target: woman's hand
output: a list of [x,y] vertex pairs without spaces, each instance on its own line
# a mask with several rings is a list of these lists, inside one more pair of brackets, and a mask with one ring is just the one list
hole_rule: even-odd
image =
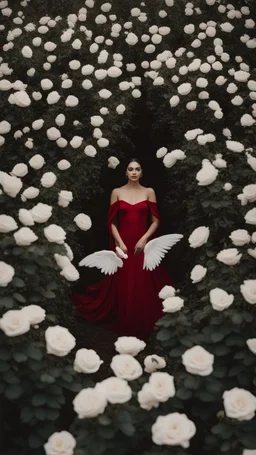
[[[127,254],[128,250],[125,244],[123,243],[125,242],[119,242],[118,245],[121,250],[125,253]],[[120,256],[116,253],[118,257]]]
[[135,248],[134,255],[141,254],[139,253],[143,252],[147,242],[147,240],[143,237],[136,243]]

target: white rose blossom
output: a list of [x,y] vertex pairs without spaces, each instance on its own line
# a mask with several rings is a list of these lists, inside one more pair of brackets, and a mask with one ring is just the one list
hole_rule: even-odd
[[26,209],[19,209],[18,217],[21,223],[26,226],[31,226],[35,224],[32,216],[30,211]]
[[207,272],[207,268],[206,268],[201,265],[196,265],[192,270],[190,276],[191,279],[193,284],[196,283],[200,282],[205,276]]
[[21,228],[13,234],[14,237],[17,245],[22,246],[28,246],[30,245],[38,239],[38,235],[37,237],[34,232],[28,227],[23,227]]
[[91,349],[81,348],[76,353],[74,364],[74,370],[80,373],[84,373],[89,374],[97,372],[99,370],[100,366],[103,362],[95,351]]
[[167,445],[174,446],[178,445],[184,448],[188,448],[190,439],[195,435],[196,431],[195,425],[192,421],[188,419],[186,415],[176,412],[162,416],[158,416],[155,422],[152,427],[152,439],[155,444],[160,445]]
[[234,296],[233,294],[229,294],[225,291],[219,288],[215,288],[210,291],[209,296],[210,294],[210,301],[214,310],[221,311],[222,311],[227,308],[232,304],[234,300]]
[[169,285],[165,285],[160,291],[158,295],[159,297],[159,298],[164,300],[168,298],[169,297],[174,297],[176,291],[174,287]]
[[148,382],[150,387],[150,389],[155,399],[159,402],[166,402],[167,400],[175,395],[174,378],[174,377],[165,372],[153,372],[150,377]]
[[166,366],[166,362],[164,358],[159,356],[155,354],[147,356],[144,360],[144,371],[148,373],[152,373],[159,369],[165,368]]
[[241,421],[250,420],[254,417],[256,409],[256,398],[253,394],[248,391],[244,389],[236,387],[223,393],[223,399],[225,412],[228,417]]
[[[78,271],[73,264],[70,263],[63,267],[63,268],[61,272],[60,273],[63,277],[69,281],[77,281],[80,277],[80,275]],[[57,243],[59,243],[58,241]]]
[[252,339],[248,339],[246,342],[247,345],[250,350],[253,354],[256,354],[256,338],[250,338]]
[[211,374],[213,370],[214,356],[202,347],[198,345],[191,348],[184,352],[182,356],[182,362],[186,369],[189,373],[198,375],[203,376],[207,376]]
[[49,219],[52,215],[52,207],[46,204],[42,203],[39,203],[31,209],[30,212],[33,219],[36,223],[44,223],[49,220]]
[[230,236],[229,236],[232,242],[235,246],[242,246],[250,242],[250,236],[247,230],[243,229],[239,229],[234,231],[233,231]]
[[61,357],[66,356],[75,347],[76,343],[74,336],[70,333],[68,329],[58,325],[52,327],[48,327],[45,332],[45,336],[47,353],[55,355]]
[[66,236],[66,232],[59,226],[55,224],[52,224],[44,228],[44,234],[48,241],[51,242],[61,244],[63,244],[65,240]]
[[256,304],[256,279],[251,279],[249,280],[244,280],[243,284],[240,287],[240,291],[247,302],[251,304]]
[[73,199],[73,193],[71,191],[61,190],[58,194],[58,205],[62,207],[67,207],[69,204]]
[[0,287],[6,287],[12,280],[15,273],[15,269],[10,265],[4,262],[5,261],[0,261]]
[[86,231],[90,229],[92,225],[92,223],[90,218],[88,215],[81,213],[75,216],[74,220],[76,224],[81,230],[85,230]]
[[26,315],[19,310],[9,310],[4,314],[0,320],[0,327],[4,332],[7,336],[12,337],[21,335],[28,332],[30,329],[30,324],[29,320]]
[[32,199],[36,198],[39,194],[39,189],[31,186],[32,187],[28,187],[22,194],[22,197],[26,199]]
[[20,178],[15,176],[11,176],[6,173],[4,173],[1,177],[0,183],[2,186],[4,192],[8,195],[13,198],[15,198],[20,191],[23,185],[23,184]]
[[150,410],[154,407],[156,408],[159,406],[159,402],[155,397],[152,392],[149,383],[145,383],[142,387],[140,391],[138,393],[137,398],[141,408],[143,409]]
[[104,412],[107,405],[107,398],[105,392],[103,388],[101,388],[100,384],[96,384],[94,388],[89,387],[80,391],[76,396],[73,401],[74,410],[78,415],[79,419],[96,417]]
[[128,354],[118,354],[120,355],[115,355],[112,359],[110,367],[116,376],[122,379],[125,379],[129,381],[136,379],[142,375],[142,368],[139,362],[132,356]]
[[210,234],[209,227],[204,226],[200,226],[193,231],[188,240],[191,248],[197,248],[201,246],[207,242]]
[[174,313],[181,310],[181,309],[184,305],[184,300],[177,296],[173,296],[175,297],[169,297],[162,301],[163,308],[163,312],[170,313]]
[[28,305],[19,310],[26,316],[29,321],[31,325],[36,325],[40,323],[45,320],[46,314],[46,313],[44,309],[38,305]]
[[44,448],[46,455],[72,455],[74,454],[74,450],[76,446],[76,441],[74,437],[68,432],[64,430],[62,431],[53,433],[48,439],[48,441],[44,444]]
[[250,210],[245,214],[245,221],[247,224],[256,225],[256,208],[254,208]]
[[41,183],[43,187],[48,188],[52,187],[55,183],[57,179],[56,175],[52,172],[47,172],[42,176],[41,181]]
[[15,220],[11,216],[2,214],[4,215],[0,215],[0,232],[3,233],[7,233],[15,230],[19,227],[18,226]]
[[109,377],[101,382],[99,385],[105,394],[106,397],[108,402],[114,404],[120,404],[128,402],[132,397],[132,390],[126,380],[119,378],[112,376],[114,377]]
[[121,354],[129,354],[133,356],[135,356],[142,350],[146,347],[146,343],[136,337],[130,336],[123,336],[118,338],[116,342],[114,343],[116,351],[120,353]]
[[220,252],[217,255],[217,260],[218,260],[223,263],[230,266],[236,265],[240,260],[242,256],[242,254],[239,254],[238,250],[235,248],[230,248],[228,249],[224,249]]
[[198,181],[198,185],[202,186],[206,186],[212,184],[216,179],[218,175],[218,171],[219,172],[210,162],[206,161],[207,162],[203,163],[201,170],[196,174],[196,180]]

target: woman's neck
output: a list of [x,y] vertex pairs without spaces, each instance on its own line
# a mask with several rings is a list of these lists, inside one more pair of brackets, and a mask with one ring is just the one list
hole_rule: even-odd
[[127,184],[127,187],[132,190],[133,188],[134,190],[137,189],[141,188],[141,186],[139,182],[138,181],[136,182],[129,181]]

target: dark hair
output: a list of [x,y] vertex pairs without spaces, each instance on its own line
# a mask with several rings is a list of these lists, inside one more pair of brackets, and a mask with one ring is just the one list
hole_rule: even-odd
[[126,170],[127,168],[131,162],[137,162],[140,166],[142,168],[141,162],[140,159],[139,159],[135,157],[128,159],[126,163]]

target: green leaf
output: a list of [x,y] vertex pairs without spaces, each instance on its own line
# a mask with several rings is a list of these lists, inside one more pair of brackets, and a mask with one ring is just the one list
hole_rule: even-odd
[[215,332],[213,333],[212,333],[210,337],[212,342],[216,343],[217,342],[221,341],[226,336],[220,332]]
[[56,297],[56,294],[54,292],[47,290],[43,292],[43,296],[49,299],[52,299]]
[[179,389],[178,389],[176,393],[176,397],[180,398],[182,400],[186,400],[191,398],[192,396],[192,392],[189,390],[183,387]]
[[41,361],[43,357],[43,352],[31,345],[30,345],[26,348],[25,352],[28,356],[34,360],[36,360]]
[[98,417],[98,422],[102,425],[106,426],[111,424],[111,419],[106,415],[103,414]]
[[184,386],[189,389],[195,390],[199,387],[200,383],[198,376],[189,375],[191,376],[187,377],[186,378],[184,382]]
[[0,360],[7,360],[11,358],[11,352],[6,349],[7,348],[1,347],[0,348]]
[[161,329],[157,334],[156,338],[160,341],[164,341],[170,339],[172,335],[170,330],[163,328],[165,329]]
[[28,407],[24,407],[21,411],[20,416],[21,420],[23,423],[27,423],[30,422],[34,415],[33,409]]
[[133,436],[136,430],[133,424],[129,423],[123,423],[125,424],[121,424],[120,423],[119,428],[125,435],[129,436]]
[[112,439],[115,435],[115,430],[113,428],[109,427],[110,428],[99,428],[98,430],[98,434],[101,438],[108,439]]
[[19,293],[13,293],[13,297],[19,302],[24,303],[26,303],[26,301],[25,297],[24,297]]
[[0,298],[0,307],[3,307],[9,309],[13,308],[14,304],[15,303],[13,298],[11,297],[4,297]]
[[12,385],[7,385],[6,389],[5,390],[5,395],[8,399],[12,400],[16,399],[20,397],[23,391],[22,387],[20,385],[16,384]]
[[37,394],[32,397],[32,402],[33,406],[41,406],[45,404],[46,403],[46,399],[45,395],[41,394]]
[[171,358],[172,357],[179,357],[183,354],[185,350],[183,346],[179,346],[179,347],[172,349],[169,354]]
[[40,378],[42,382],[51,383],[55,382],[55,378],[51,376],[51,375],[47,373],[43,373]]
[[26,283],[25,285],[24,279],[23,281],[22,279],[18,277],[14,277],[12,281],[12,285],[15,287],[21,288],[25,287]]
[[42,439],[38,436],[35,434],[31,434],[28,439],[29,447],[33,449],[36,449],[42,447],[43,443]]
[[16,362],[21,363],[19,362],[23,362],[27,360],[27,356],[24,352],[18,351],[17,351],[13,353],[13,358]]

